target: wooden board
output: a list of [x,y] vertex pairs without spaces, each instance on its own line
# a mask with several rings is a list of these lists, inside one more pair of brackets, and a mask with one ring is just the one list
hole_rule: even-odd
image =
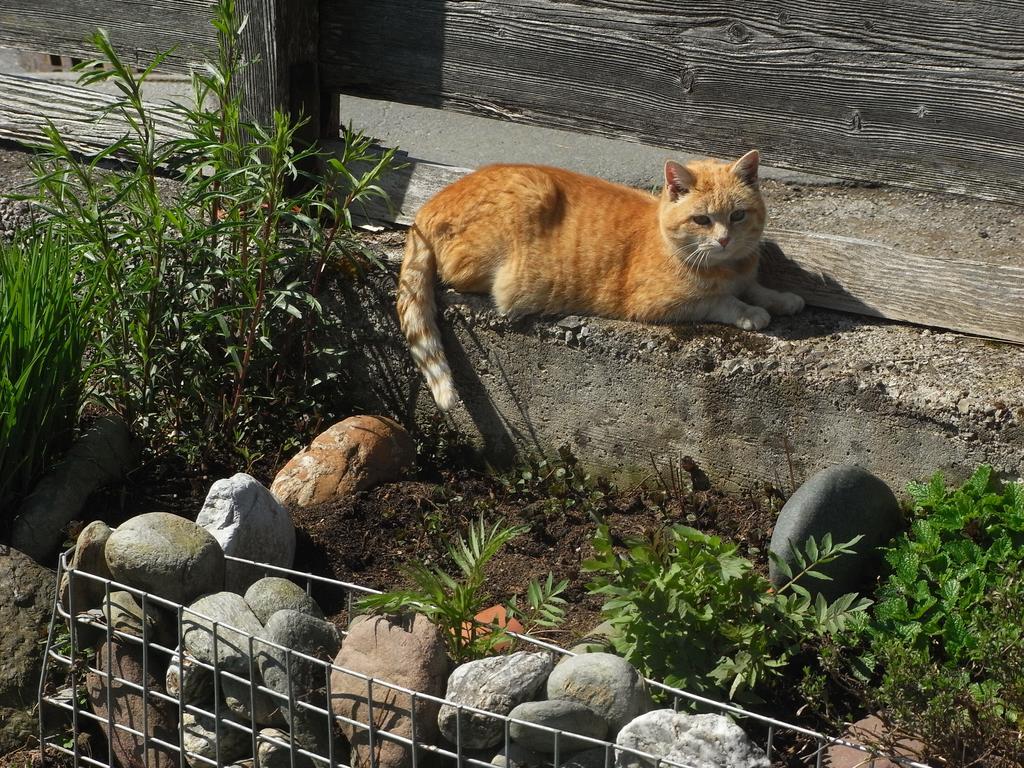
[[[771,229],[765,234],[779,245],[767,244],[762,270],[766,284],[800,293],[810,305],[955,330],[1024,344],[1024,259],[986,258],[981,253],[952,254],[920,238],[921,254],[874,240],[860,239],[825,231]],[[363,213],[372,219],[409,225],[420,208],[434,193],[471,170],[406,159],[406,168],[385,177],[381,184],[391,195],[393,209],[376,203]],[[816,221],[819,217],[809,205],[796,200],[786,203],[790,219]],[[914,194],[904,193],[903,209],[912,211],[921,204]],[[834,193],[840,207],[844,204],[841,196],[855,193],[838,189]],[[970,216],[969,205],[963,215]]]
[[210,23],[210,0],[162,0],[158,3],[141,0],[4,0],[0,6],[0,46],[33,52],[92,58],[96,53],[86,42],[99,26],[104,28],[127,63],[145,67],[155,54],[175,47],[163,68],[168,71],[188,72],[190,66],[205,59],[216,47],[216,31]]
[[[127,132],[127,125],[112,114],[96,123],[96,118],[100,111],[115,101],[113,96],[70,84],[23,76],[0,73],[0,139],[31,145],[38,144],[43,137],[40,126],[48,119],[58,128],[70,148],[86,155],[93,154],[117,140]],[[179,118],[167,106],[150,104],[149,108],[155,119],[158,136],[165,139],[185,135]]]
[[468,0],[451,4],[432,0],[325,0],[320,8],[322,80],[325,87],[350,94],[413,103],[598,134],[713,155],[736,156],[754,146],[763,150],[766,164],[827,175],[1024,204],[1024,0],[865,0],[857,3],[757,0],[739,4],[722,0],[682,3],[665,0]]

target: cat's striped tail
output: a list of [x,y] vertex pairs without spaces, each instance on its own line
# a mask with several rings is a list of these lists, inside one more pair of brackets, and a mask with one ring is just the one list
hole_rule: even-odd
[[458,400],[450,368],[446,359],[436,318],[435,280],[437,271],[435,254],[417,227],[414,225],[408,230],[404,257],[400,273],[397,295],[397,309],[401,328],[408,342],[411,354],[417,366],[422,373],[437,404],[442,411],[450,410]]

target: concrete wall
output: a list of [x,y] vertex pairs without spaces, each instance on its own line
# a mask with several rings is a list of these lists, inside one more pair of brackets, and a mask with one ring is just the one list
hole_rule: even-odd
[[[751,333],[716,325],[665,327],[577,317],[532,319],[511,323],[495,313],[486,299],[445,293],[445,343],[463,402],[449,418],[495,462],[509,462],[518,450],[550,452],[565,444],[589,467],[622,479],[639,480],[684,455],[691,455],[716,485],[736,492],[766,482],[790,491],[790,465],[798,483],[819,469],[841,462],[857,462],[899,489],[940,469],[952,480],[964,477],[985,461],[1007,476],[1024,476],[1024,349],[910,326],[867,322],[862,318],[819,310],[775,321],[765,333]],[[412,366],[395,323],[390,281],[383,282],[375,295],[348,296],[348,331],[361,350],[350,358],[348,383],[368,410],[385,411],[421,425],[436,418],[430,399]]]

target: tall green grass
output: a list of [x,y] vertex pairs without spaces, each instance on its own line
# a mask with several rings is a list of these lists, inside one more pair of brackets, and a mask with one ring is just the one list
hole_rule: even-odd
[[27,494],[56,452],[66,444],[75,426],[84,386],[83,355],[89,335],[87,302],[76,296],[72,258],[65,242],[46,234],[0,245],[0,526],[7,528],[20,500]]

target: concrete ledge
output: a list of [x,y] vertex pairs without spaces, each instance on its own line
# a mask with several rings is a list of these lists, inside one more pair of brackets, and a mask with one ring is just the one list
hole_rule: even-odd
[[[451,414],[455,424],[472,436],[492,461],[506,461],[521,450],[550,451],[565,443],[590,467],[633,481],[650,474],[652,458],[661,466],[684,455],[692,456],[719,486],[739,490],[765,481],[790,489],[790,462],[798,483],[819,469],[841,462],[857,462],[899,489],[938,470],[958,480],[986,461],[1007,477],[1024,476],[1024,348],[954,334],[820,310],[775,320],[766,332],[752,333],[718,325],[650,326],[592,318],[538,318],[512,323],[495,312],[487,299],[448,292],[443,295],[447,350],[464,403]],[[365,351],[354,359],[352,386],[363,395],[364,407],[383,409],[405,419],[429,419],[433,405],[413,369],[396,325],[391,283],[379,286],[376,298],[362,298],[359,318],[349,313],[349,328]],[[396,233],[384,238],[393,254],[402,236]]]

